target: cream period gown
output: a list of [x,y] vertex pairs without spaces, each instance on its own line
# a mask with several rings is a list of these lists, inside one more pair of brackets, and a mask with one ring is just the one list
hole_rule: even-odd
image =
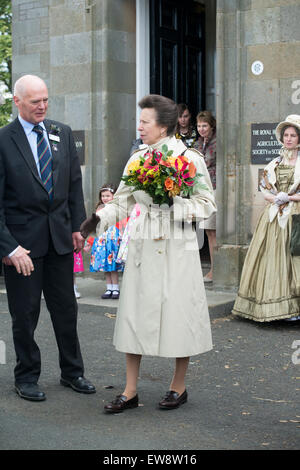
[[[292,202],[287,209],[281,220],[278,214],[274,217],[272,213],[276,208],[268,204],[261,215],[251,241],[244,263],[238,294],[233,309],[233,314],[260,322],[284,319],[299,315],[300,311],[300,257],[290,255],[290,241],[292,218],[292,214],[300,212],[300,202]],[[298,176],[300,168],[299,157],[296,167],[284,165],[277,158],[270,166],[269,176],[274,179],[274,186],[279,191],[287,192],[299,182]]]

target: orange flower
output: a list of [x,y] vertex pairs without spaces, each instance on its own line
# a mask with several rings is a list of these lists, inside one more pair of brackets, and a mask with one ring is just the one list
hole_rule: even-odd
[[152,157],[153,156],[149,157],[145,160],[143,167],[148,169],[149,168],[153,168],[154,165],[152,163]]
[[168,161],[161,159],[159,162],[159,164],[167,167],[171,167],[171,163]]
[[164,184],[167,191],[171,191],[173,188],[174,184],[173,180],[170,177],[166,178],[166,179]]
[[188,163],[190,161],[187,159],[188,158],[182,155],[179,156],[179,157],[183,164],[184,163]]
[[189,167],[189,175],[192,179],[196,174],[196,168],[193,162],[190,162]]
[[180,188],[175,182],[173,189],[168,192],[169,197],[174,197],[180,194]]

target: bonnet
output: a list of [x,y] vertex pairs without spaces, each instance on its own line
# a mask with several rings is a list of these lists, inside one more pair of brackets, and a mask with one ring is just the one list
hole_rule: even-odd
[[300,115],[293,114],[286,117],[285,121],[280,122],[277,126],[275,132],[277,140],[282,144],[284,143],[281,140],[281,133],[282,129],[286,126],[293,126],[299,129],[300,132]]

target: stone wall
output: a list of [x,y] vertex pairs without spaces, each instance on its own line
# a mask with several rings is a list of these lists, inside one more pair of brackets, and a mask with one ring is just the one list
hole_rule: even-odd
[[[251,164],[251,123],[276,123],[293,113],[300,114],[299,105],[292,97],[295,92],[293,87],[300,78],[300,36],[300,15],[299,0],[217,0],[217,122],[218,126],[217,173],[217,201],[218,205],[217,240],[219,248],[216,253],[214,278],[215,284],[235,289],[238,285],[245,254],[253,233],[258,217],[264,206],[264,200],[258,189],[258,169],[264,166]],[[251,64],[257,60],[262,61],[264,68],[260,75],[254,75],[251,70]],[[234,267],[224,276],[225,265]]]
[[14,0],[12,3],[12,15],[13,19],[12,28],[13,68],[13,82],[22,75],[29,73],[37,74],[46,81],[49,86],[50,79],[50,54],[49,31],[49,0]]

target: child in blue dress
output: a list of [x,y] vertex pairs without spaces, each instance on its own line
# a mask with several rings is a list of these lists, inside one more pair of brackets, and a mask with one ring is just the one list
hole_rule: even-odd
[[[123,272],[125,266],[120,263],[117,263],[117,257],[121,240],[121,228],[124,224],[122,220],[121,222],[108,228],[103,234],[95,238],[91,250],[90,272],[105,272],[106,284],[106,292],[101,297],[104,299],[118,299],[120,291],[119,286],[119,272]],[[99,201],[96,208],[96,212],[100,210],[106,203],[113,199],[116,188],[112,185],[106,184],[99,189]]]

